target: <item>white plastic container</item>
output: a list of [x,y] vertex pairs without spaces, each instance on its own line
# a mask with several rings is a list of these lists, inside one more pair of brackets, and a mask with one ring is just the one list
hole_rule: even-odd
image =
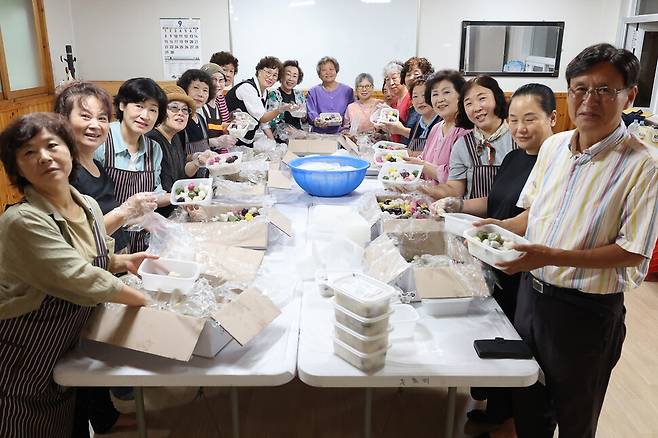
[[386,106],[385,106],[378,109],[372,113],[370,117],[370,121],[374,124],[381,124],[394,122],[399,121],[399,110]]
[[449,317],[466,315],[468,313],[474,299],[474,297],[463,297],[459,298],[449,298],[427,299],[422,299],[422,308],[426,314],[435,317]]
[[[213,182],[213,178],[195,178],[193,179],[184,179],[178,180],[172,185],[170,197],[170,201],[172,205],[210,205],[213,197],[213,190],[212,186]],[[184,201],[177,201],[177,189],[189,186],[190,184],[194,184],[196,186],[204,185],[207,189],[206,196],[202,200]]]
[[[423,168],[422,165],[403,163],[384,163],[381,168],[378,175],[378,179],[385,188],[389,189],[400,188],[404,188],[408,190],[415,190],[419,184]],[[384,179],[385,176],[390,178],[402,172],[408,172],[413,176],[413,180],[402,180]],[[414,175],[412,172],[418,172]]]
[[342,123],[342,118],[341,114],[337,113],[320,113],[318,117],[321,121],[324,121],[326,127],[340,126]]
[[330,284],[334,291],[336,304],[364,318],[373,318],[387,313],[390,309],[390,300],[395,294],[395,289],[389,285],[367,275],[360,273],[352,273],[336,279]]
[[374,372],[384,367],[388,347],[376,352],[368,354],[362,353],[343,342],[335,338],[334,339],[334,351],[336,355],[364,372]]
[[335,316],[336,321],[346,327],[364,336],[375,336],[387,332],[389,325],[389,316],[393,313],[391,309],[386,314],[371,318],[364,318],[354,313],[335,303],[334,302]]
[[507,241],[511,241],[515,243],[528,244],[527,240],[511,232],[493,224],[489,224],[481,227],[472,227],[464,231],[463,235],[466,240],[470,254],[488,264],[495,267],[498,263],[515,260],[523,254],[513,249],[508,250],[503,248],[497,249],[493,248],[482,243],[474,237],[479,231],[492,232],[499,233],[503,240]]
[[377,142],[373,145],[373,149],[376,153],[379,150],[389,151],[392,150],[398,150],[407,149],[407,145],[390,141],[382,140]]
[[337,322],[335,324],[335,338],[353,348],[363,354],[370,354],[387,348],[389,344],[389,334],[391,331],[390,327],[386,332],[373,336],[364,336]]
[[184,294],[189,293],[193,287],[200,274],[201,269],[199,264],[194,262],[164,258],[154,259],[145,259],[139,267],[138,272],[142,279],[144,289],[152,291],[158,291],[170,293],[177,290]]
[[213,177],[218,176],[234,174],[239,172],[241,167],[242,159],[243,152],[240,151],[236,152],[231,152],[222,154],[218,154],[218,157],[224,159],[228,157],[235,156],[238,158],[233,162],[231,163],[222,162],[224,163],[217,163],[206,166]]
[[419,315],[415,308],[408,304],[396,304],[392,306],[393,313],[390,317],[389,322],[393,329],[391,336],[394,339],[404,339],[413,338],[416,325],[419,319]]
[[385,161],[384,157],[389,154],[394,155],[392,156],[398,157],[396,162],[404,163],[403,157],[409,157],[407,149],[391,150],[377,149],[374,153],[373,158],[373,162],[375,166],[381,166],[390,161]]
[[237,123],[235,122],[231,123],[227,128],[228,133],[232,136],[238,139],[243,139],[248,132],[249,128],[248,123],[242,121]]
[[483,219],[475,216],[463,213],[444,213],[443,216],[445,220],[445,230],[450,233],[460,236],[463,236],[464,231],[465,231],[473,226],[472,223],[476,221]]
[[319,292],[321,296],[330,298],[334,296],[334,290],[332,286],[332,282],[337,278],[342,277],[351,273],[350,271],[342,271],[334,270],[318,269],[315,273],[315,280],[318,287]]

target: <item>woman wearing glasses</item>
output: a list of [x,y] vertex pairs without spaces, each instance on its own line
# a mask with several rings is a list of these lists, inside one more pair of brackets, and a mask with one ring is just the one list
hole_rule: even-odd
[[[247,113],[262,124],[266,124],[279,115],[290,109],[290,104],[284,104],[269,111],[266,109],[267,89],[271,87],[277,82],[282,65],[281,61],[277,58],[272,56],[268,56],[261,59],[256,66],[256,73],[253,77],[237,84],[230,90],[226,96],[226,101],[230,112],[239,110]],[[245,137],[238,140],[237,144],[252,147],[255,134],[259,127],[258,125],[248,131]],[[269,138],[273,138],[272,134],[268,126],[264,131]]]
[[[346,111],[341,131],[345,134],[349,134],[352,132],[361,133],[374,131],[375,128],[370,118],[382,101],[373,97],[374,83],[373,77],[367,73],[360,73],[355,80],[355,90],[356,100],[348,105]],[[352,129],[352,124],[356,124],[358,128]]]
[[340,126],[329,126],[322,120],[318,117],[322,113],[338,113],[344,118],[347,106],[354,101],[354,93],[351,87],[336,81],[337,74],[339,71],[339,62],[334,58],[326,56],[320,59],[317,65],[317,73],[322,83],[309,89],[307,96],[307,114],[309,122],[313,124],[312,130],[319,133],[334,134],[339,131]]

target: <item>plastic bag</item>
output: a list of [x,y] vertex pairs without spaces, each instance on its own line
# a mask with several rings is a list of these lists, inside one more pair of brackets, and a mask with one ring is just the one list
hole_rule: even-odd
[[283,141],[287,141],[290,139],[300,139],[307,138],[310,134],[306,131],[298,129],[292,125],[285,123],[280,123],[276,125],[274,133],[275,137]]
[[[164,257],[185,260],[194,260],[194,254],[196,249],[191,235],[185,231],[181,224],[168,219],[156,213],[151,213],[144,216],[142,220],[142,227],[150,232],[149,246],[146,252]],[[184,217],[184,213],[177,213],[176,218],[180,218]]]

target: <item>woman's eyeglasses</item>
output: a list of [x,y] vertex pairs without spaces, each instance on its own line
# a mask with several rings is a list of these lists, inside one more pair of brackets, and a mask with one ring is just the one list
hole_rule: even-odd
[[185,106],[169,105],[166,108],[174,114],[181,112],[186,115],[189,115],[191,111],[189,107]]

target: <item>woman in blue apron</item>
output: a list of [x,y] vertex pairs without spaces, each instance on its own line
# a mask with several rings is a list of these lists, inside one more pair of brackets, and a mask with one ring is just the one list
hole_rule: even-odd
[[[110,124],[107,141],[96,150],[94,158],[103,165],[107,174],[114,183],[116,201],[122,203],[135,194],[142,192],[156,192],[158,207],[169,205],[169,196],[162,190],[160,179],[162,152],[158,144],[145,136],[157,124],[161,123],[166,118],[167,99],[163,90],[150,78],[134,78],[123,83],[114,100],[116,116],[118,120]],[[144,251],[148,245],[146,232],[142,231],[128,233],[128,249],[130,253]]]
[[504,94],[495,79],[489,76],[477,76],[467,82],[461,91],[456,126],[466,129],[474,128],[470,133],[456,141],[452,149],[450,157],[448,183],[431,186],[421,186],[421,190],[436,199],[448,197],[462,197],[466,199],[486,197],[503,160],[509,152],[518,148],[512,139],[507,122],[507,105]]
[[70,437],[72,432],[75,395],[74,389],[61,387],[54,382],[52,375],[55,364],[77,344],[80,334],[96,303],[113,302],[138,306],[145,305],[145,298],[141,292],[123,284],[113,273],[129,271],[134,272],[145,258],[155,258],[142,253],[127,255],[113,255],[113,240],[106,234],[99,205],[91,198],[81,194],[68,183],[77,152],[74,138],[66,121],[62,116],[50,113],[33,113],[19,118],[0,134],[0,158],[10,180],[25,196],[20,203],[9,207],[0,217],[0,293],[0,434],[3,438],[24,437]]
[[[230,112],[238,110],[247,113],[261,124],[266,124],[284,112],[290,110],[291,105],[284,103],[279,106],[268,111],[266,109],[267,89],[273,86],[277,81],[282,65],[281,61],[275,57],[268,56],[261,59],[256,66],[256,72],[255,76],[237,84],[230,90],[226,96],[226,101]],[[244,137],[238,140],[237,144],[251,147],[254,140],[255,133],[259,128],[258,124],[248,131]],[[264,129],[265,133],[269,138],[273,138],[271,131],[268,127]]]

